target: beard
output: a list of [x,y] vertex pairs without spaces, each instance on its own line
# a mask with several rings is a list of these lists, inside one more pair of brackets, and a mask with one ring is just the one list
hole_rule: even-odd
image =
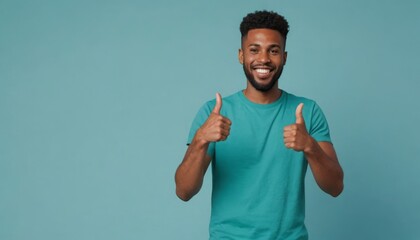
[[243,69],[247,79],[256,90],[263,92],[267,92],[273,88],[276,84],[281,75],[283,70],[283,66],[279,69],[277,71],[269,82],[265,84],[261,84],[257,82],[251,72],[246,68],[245,64],[243,64]]

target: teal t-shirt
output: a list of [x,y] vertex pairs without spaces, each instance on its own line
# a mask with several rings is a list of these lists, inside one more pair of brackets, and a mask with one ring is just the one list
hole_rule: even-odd
[[[285,148],[283,140],[283,128],[296,122],[295,111],[299,103],[304,103],[303,115],[308,132],[316,141],[330,141],[329,127],[322,111],[314,101],[304,98],[295,96],[283,90],[280,98],[271,104],[257,104],[248,100],[241,91],[223,99],[223,104],[220,114],[228,118],[232,121],[230,134],[227,140],[209,144],[208,154],[212,157],[212,172],[213,176],[211,217],[209,229],[210,239],[270,240],[275,239],[308,239],[308,234],[304,223],[305,211],[304,180],[307,168],[307,163],[302,152],[298,152]],[[215,99],[204,104],[193,121],[188,140],[189,144],[198,128],[205,122],[215,105]]]

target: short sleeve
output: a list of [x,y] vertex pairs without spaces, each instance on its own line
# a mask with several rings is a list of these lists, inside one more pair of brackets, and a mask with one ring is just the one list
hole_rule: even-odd
[[309,131],[309,134],[318,142],[324,141],[327,142],[331,142],[331,140],[329,128],[328,123],[324,114],[319,106],[315,103],[314,104],[312,109],[311,118],[311,123]]
[[[214,105],[215,105],[215,101],[209,101],[200,108],[193,121],[190,130],[187,141],[187,145],[189,145],[192,141],[195,135],[197,130],[202,126],[209,116]],[[207,152],[208,155],[213,158],[214,156],[215,143],[211,142],[209,145]]]

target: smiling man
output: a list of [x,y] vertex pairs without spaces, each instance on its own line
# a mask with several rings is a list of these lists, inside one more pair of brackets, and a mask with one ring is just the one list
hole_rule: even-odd
[[176,193],[182,200],[187,201],[200,191],[208,166],[212,163],[213,184],[210,229],[210,239],[294,239],[308,239],[308,235],[304,222],[305,213],[304,180],[308,164],[319,187],[327,193],[335,197],[343,191],[343,173],[331,141],[327,121],[320,107],[313,100],[293,95],[278,87],[278,82],[287,59],[286,42],[289,26],[284,17],[274,12],[256,11],[245,16],[240,26],[242,38],[238,56],[244,70],[247,81],[246,89],[222,99],[220,94],[216,93],[216,99],[208,102],[201,108],[193,122],[188,139],[188,148],[184,158],[175,175]]

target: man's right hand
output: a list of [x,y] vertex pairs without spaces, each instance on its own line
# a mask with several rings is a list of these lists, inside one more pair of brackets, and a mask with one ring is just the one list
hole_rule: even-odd
[[191,199],[194,195],[198,193],[202,185],[204,176],[211,161],[211,157],[206,154],[210,142],[216,142],[226,140],[230,132],[231,121],[227,118],[219,114],[222,106],[222,98],[218,92],[216,95],[216,105],[205,122],[197,131],[193,140],[189,146],[182,162],[178,168],[175,175],[176,189],[176,193],[179,198],[185,201]]
[[230,133],[230,127],[232,123],[229,119],[219,114],[222,107],[222,100],[221,96],[218,92],[216,95],[216,104],[213,110],[204,124],[198,129],[196,137],[205,141],[205,143],[222,141],[226,140]]

